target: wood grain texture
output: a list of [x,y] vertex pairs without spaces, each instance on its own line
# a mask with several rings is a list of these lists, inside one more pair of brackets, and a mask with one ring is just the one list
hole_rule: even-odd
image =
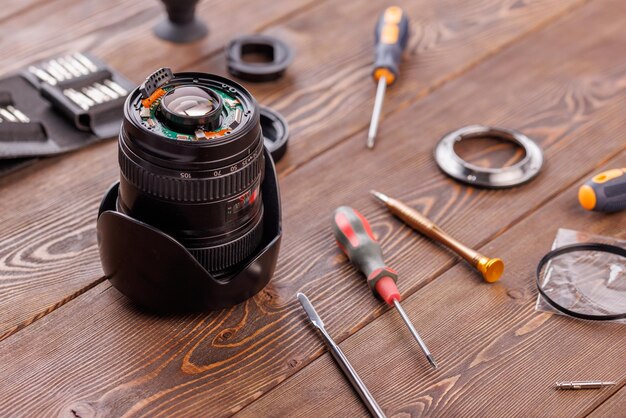
[[[57,0],[33,9],[18,21],[9,23],[6,33],[20,29],[20,43],[13,45],[10,37],[0,39],[0,47],[10,52],[0,62],[5,71],[18,68],[35,59],[61,52],[85,49],[103,58],[137,82],[149,71],[165,62],[176,63],[174,69],[187,69],[189,64],[220,49],[229,37],[249,26],[259,30],[275,22],[268,32],[290,40],[299,53],[286,78],[271,85],[249,85],[262,103],[270,104],[286,114],[292,130],[290,152],[279,168],[285,175],[299,162],[307,161],[331,141],[339,141],[349,133],[363,128],[371,107],[372,87],[368,74],[371,60],[371,23],[383,5],[375,2],[342,2],[336,11],[336,5],[323,2],[300,16],[290,16],[297,5],[308,7],[309,3],[290,3],[290,7],[261,7],[258,14],[238,17],[233,21],[210,19],[238,6],[228,2],[202,2],[198,13],[212,25],[209,41],[182,47],[174,47],[153,37],[150,28],[164,15],[154,3],[122,1],[85,3],[83,7],[72,7],[72,0]],[[73,222],[80,222],[80,259],[68,253],[63,266],[56,264],[53,276],[23,271],[31,279],[23,281],[8,270],[8,281],[0,280],[7,290],[18,280],[20,291],[9,291],[0,304],[11,308],[13,314],[0,322],[0,340],[58,306],[98,279],[100,270],[95,243],[95,214],[102,191],[117,178],[115,144],[110,143],[51,161],[64,160],[62,164],[39,165],[0,182],[0,189],[12,188],[10,203],[24,209],[7,217],[6,225],[25,225],[33,219],[43,219],[50,213],[72,213]],[[415,33],[410,49],[417,58],[408,59],[404,69],[403,85],[395,90],[405,92],[397,100],[391,92],[386,107],[390,113],[396,104],[415,100],[464,70],[525,33],[552,19],[579,2],[533,2],[512,4],[490,0],[462,5],[429,1],[403,3],[414,17]],[[62,185],[69,190],[81,189],[81,194],[71,193],[63,199],[48,201],[45,195],[39,196],[48,208],[44,213],[29,195],[21,193],[40,184],[53,189]],[[1,237],[9,242],[17,237],[24,243],[35,232],[17,228]],[[225,65],[221,54],[217,60],[199,64],[195,69],[222,72]],[[50,233],[67,234],[65,218],[61,217],[51,225]],[[343,24],[350,16],[366,29],[345,32]],[[291,17],[286,25],[280,24],[280,12]],[[4,250],[5,257],[12,257],[16,246]],[[40,241],[47,243],[47,235],[40,235]],[[40,284],[40,277],[45,277],[46,288]],[[329,76],[346,78],[325,81]],[[67,9],[67,14],[52,13]],[[128,56],[141,56],[136,61]]]
[[[65,156],[52,158],[0,180],[1,243],[0,250],[0,310],[11,314],[0,316],[0,340],[29,324],[101,281],[101,269],[96,243],[95,224],[98,206],[105,190],[119,178],[116,144],[112,141]],[[220,50],[228,38],[247,28],[258,30],[308,4],[303,0],[292,2],[282,7],[271,1],[259,1],[260,11],[256,14],[243,14],[232,20],[214,19],[214,15],[223,15],[244,3],[202,1],[198,13],[211,24],[214,31],[208,41],[180,47],[159,40],[151,34],[151,26],[164,16],[159,3],[148,1],[86,1],[56,0],[31,8],[1,26],[3,33],[10,35],[0,37],[0,49],[8,53],[0,56],[0,66],[5,73],[12,68],[18,68],[38,58],[75,50],[86,50],[101,57],[137,81],[167,61],[181,66],[188,65],[206,55]],[[142,56],[142,59],[128,59],[129,56]]]
[[[537,263],[550,248],[559,227],[622,238],[626,238],[626,218],[625,214],[604,215],[584,212],[575,201],[577,185],[569,189],[481,249],[486,254],[496,253],[506,261],[506,275],[499,283],[492,285],[471,280],[464,265],[458,265],[402,302],[403,306],[417,326],[439,364],[438,370],[431,370],[395,311],[391,310],[342,343],[341,347],[387,415],[393,417],[505,416],[510,417],[567,417],[584,416],[585,412],[612,395],[609,406],[597,410],[597,416],[622,417],[625,410],[618,388],[626,384],[626,349],[623,344],[626,333],[623,324],[584,321],[535,310],[537,294],[534,276]],[[369,416],[329,355],[325,355],[238,414],[237,418],[252,417]],[[618,386],[596,391],[556,391],[554,381],[597,379],[618,381]],[[607,169],[626,165],[626,151],[602,167]],[[338,314],[328,307],[318,310],[324,320]]]
[[210,35],[201,41],[183,45],[175,44],[157,38],[152,31],[153,26],[166,17],[162,4],[157,0],[143,1],[124,0],[102,1],[55,0],[42,3],[2,25],[4,36],[0,38],[0,48],[4,53],[0,58],[2,73],[15,71],[36,60],[75,51],[88,51],[101,58],[134,81],[140,82],[153,70],[168,64],[174,71],[179,71],[221,50],[230,38],[238,34],[261,30],[300,10],[304,12],[307,6],[314,4],[313,0],[297,0],[286,2],[275,2],[259,0],[254,7],[254,13],[235,12],[252,6],[244,0],[200,1],[197,7],[197,15],[209,25]]
[[[17,2],[13,1],[9,2],[5,2],[0,9],[0,22],[4,22],[10,19],[15,19],[20,15],[37,6],[48,0],[24,0]],[[6,34],[0,28],[0,32],[3,38]]]
[[626,410],[626,385],[622,384],[622,388],[614,393],[613,392],[612,396],[592,411],[588,416],[591,418],[611,418],[623,416]]
[[[264,85],[247,84],[264,104],[270,104],[286,114],[291,130],[290,150],[279,166],[283,177],[300,164],[354,132],[362,131],[371,111],[373,87],[370,77],[372,26],[384,4],[380,2],[347,1],[339,3],[313,2],[261,3],[254,7],[255,13],[239,13],[232,19],[216,19],[240,7],[253,7],[246,2],[200,2],[199,13],[210,25],[211,35],[205,41],[192,45],[175,47],[154,37],[150,29],[163,15],[159,5],[151,2],[120,1],[110,2],[57,0],[31,10],[1,28],[8,35],[20,36],[0,38],[0,49],[9,52],[0,58],[0,66],[8,72],[36,59],[71,50],[87,50],[103,58],[137,82],[154,68],[167,64],[179,69],[224,72],[225,65],[223,55],[212,61],[197,61],[216,53],[233,34],[264,29],[293,43],[297,56],[286,77],[278,82]],[[96,282],[101,274],[95,238],[95,214],[104,190],[117,179],[116,144],[111,142],[37,165],[0,181],[0,192],[6,195],[7,209],[0,220],[2,243],[17,242],[0,248],[0,258],[10,259],[28,243],[31,252],[49,243],[49,237],[68,236],[80,253],[64,250],[65,239],[56,248],[62,260],[38,270],[44,259],[38,257],[18,275],[12,267],[3,273],[0,266],[0,283],[7,291],[0,301],[0,307],[11,310],[12,314],[0,319],[0,339],[13,333]],[[515,40],[560,16],[581,1],[539,1],[517,2],[486,0],[471,2],[407,1],[402,3],[414,20],[415,35],[409,48],[412,56],[404,63],[402,83],[389,92],[385,108],[390,114],[395,109],[407,106]],[[25,228],[32,220],[49,223],[49,228],[33,244],[31,238],[38,230]],[[392,124],[385,122],[380,141],[393,141]],[[67,191],[60,199],[43,191],[61,189]],[[358,22],[358,29],[345,30],[345,22]],[[42,193],[24,194],[23,190],[34,190]],[[70,219],[49,214],[67,214]],[[20,207],[21,211],[11,211],[10,207]]]
[[[328,217],[334,207],[350,202],[368,216],[382,241],[387,259],[406,279],[399,285],[406,296],[412,295],[410,313],[442,362],[481,360],[473,372],[493,370],[490,358],[497,355],[498,343],[515,343],[508,337],[521,329],[534,340],[533,323],[521,325],[533,318],[524,293],[512,298],[502,286],[487,287],[466,264],[459,264],[450,274],[439,277],[458,261],[451,254],[416,235],[388,216],[366,194],[373,187],[419,207],[454,235],[471,246],[482,246],[505,232],[624,149],[622,111],[626,97],[626,64],[613,54],[626,46],[620,14],[624,7],[619,1],[602,1],[581,8],[571,16],[531,36],[427,97],[388,118],[394,147],[379,147],[375,154],[363,149],[360,135],[353,136],[330,152],[281,179],[285,237],[276,277],[266,289],[250,301],[229,310],[205,314],[156,318],[137,311],[120,295],[104,283],[0,343],[1,360],[8,367],[1,372],[0,387],[7,400],[0,399],[0,413],[19,409],[24,414],[97,415],[202,415],[225,416],[243,409],[324,353],[318,339],[303,322],[302,311],[293,299],[296,291],[306,291],[327,319],[329,330],[339,341],[356,334],[375,318],[387,327],[395,347],[402,343],[402,336],[384,310],[334,245],[328,226]],[[483,191],[459,186],[436,171],[431,155],[433,145],[450,127],[478,121],[520,128],[543,144],[548,162],[541,176],[524,187],[505,191]],[[453,325],[436,321],[434,313],[441,304],[461,307],[451,319],[458,329],[469,316],[477,320],[468,329],[443,341],[434,330]],[[540,251],[539,242],[550,242],[555,232],[539,224],[537,234],[525,234],[515,251]],[[422,293],[452,275],[463,291],[450,298],[445,290],[435,298],[422,299]],[[433,376],[428,367],[407,343],[405,352],[415,361],[409,377],[413,386],[417,376]],[[567,329],[585,347],[593,344],[594,329],[580,325]],[[485,406],[469,402],[472,383],[463,384],[463,392],[455,394],[458,409]],[[484,324],[493,317],[519,326],[510,330]],[[573,223],[581,213],[572,195],[568,216]],[[503,305],[494,313],[483,311],[493,301],[494,291]],[[484,252],[496,255],[507,254],[500,245],[487,245]],[[471,360],[464,351],[468,345],[484,352]],[[534,357],[551,356],[550,346],[540,345]],[[613,344],[607,348],[610,360],[621,346]],[[504,280],[514,280],[521,270],[513,268]],[[598,29],[590,33],[579,31],[584,24]],[[468,331],[481,323],[483,327],[476,336]],[[606,331],[605,341],[612,342],[616,334]],[[510,260],[519,269],[528,260]],[[488,350],[478,340],[495,341]],[[621,217],[610,228],[623,227]],[[535,58],[539,63],[533,67],[526,64]],[[372,362],[365,354],[359,362]],[[401,396],[414,399],[408,391]],[[479,300],[468,298],[474,292]]]
[[[324,3],[299,17],[267,29],[265,32],[289,40],[298,54],[286,77],[273,84],[248,84],[259,101],[283,113],[289,121],[292,134],[289,152],[279,166],[280,172],[287,173],[357,132],[362,136],[363,148],[373,106],[375,85],[371,77],[373,54],[372,48],[374,23],[384,5],[378,2],[347,1]],[[377,147],[393,146],[393,125],[384,120],[390,115],[408,106],[466,72],[474,66],[580,6],[585,1],[501,1],[485,0],[465,2],[454,0],[401,0],[396,3],[405,9],[411,18],[412,31],[398,81],[387,90]],[[220,54],[207,61],[206,68],[224,68],[224,57]],[[350,30],[346,30],[345,22],[354,22]],[[301,59],[304,52],[307,59]]]

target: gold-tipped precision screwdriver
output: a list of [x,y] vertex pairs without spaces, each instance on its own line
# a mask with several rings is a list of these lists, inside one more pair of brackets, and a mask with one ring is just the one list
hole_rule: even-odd
[[393,84],[397,79],[399,75],[399,66],[402,54],[407,45],[409,33],[409,26],[408,19],[405,12],[399,7],[392,6],[385,9],[376,26],[375,35],[375,57],[373,77],[377,84],[376,96],[368,134],[367,145],[369,149],[373,148],[377,132],[385,94],[387,86]]
[[502,260],[498,258],[489,258],[470,248],[460,243],[445,232],[436,224],[414,209],[399,201],[376,191],[371,191],[371,194],[378,200],[384,204],[391,213],[399,218],[413,229],[446,246],[458,254],[467,261],[481,273],[485,281],[492,282],[498,281],[504,271],[504,264]]
[[370,225],[363,215],[351,207],[343,206],[336,209],[333,215],[332,222],[333,232],[340,248],[348,257],[355,267],[364,274],[373,293],[389,305],[394,306],[409,329],[432,366],[437,369],[437,363],[400,304],[401,296],[396,284],[397,278],[397,273],[385,265],[382,255],[381,247],[374,237]]

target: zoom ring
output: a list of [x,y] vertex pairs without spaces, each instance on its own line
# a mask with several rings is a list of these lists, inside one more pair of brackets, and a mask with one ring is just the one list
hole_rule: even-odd
[[239,238],[235,240],[219,246],[204,248],[188,248],[188,250],[205,269],[215,274],[225,270],[233,266],[247,258],[249,254],[252,254],[261,241],[263,234],[263,213],[261,213],[256,224],[252,228],[251,230]]
[[239,194],[256,182],[261,173],[261,169],[264,165],[263,147],[256,151],[250,163],[236,171],[219,176],[207,178],[194,178],[186,179],[167,176],[152,173],[126,156],[125,152],[119,152],[119,161],[121,172],[128,181],[143,192],[162,199],[181,202],[205,202],[224,199]]

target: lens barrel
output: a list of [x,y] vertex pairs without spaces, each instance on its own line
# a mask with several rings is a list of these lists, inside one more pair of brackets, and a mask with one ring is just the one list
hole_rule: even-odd
[[130,94],[124,107],[124,118],[119,138],[119,161],[121,173],[117,210],[165,232],[184,245],[207,270],[217,277],[224,277],[237,270],[238,264],[246,260],[258,246],[263,234],[263,209],[260,186],[263,178],[265,165],[258,105],[250,93],[237,83],[223,77],[201,73],[177,73],[164,80],[158,79],[161,84],[147,93],[141,87]]

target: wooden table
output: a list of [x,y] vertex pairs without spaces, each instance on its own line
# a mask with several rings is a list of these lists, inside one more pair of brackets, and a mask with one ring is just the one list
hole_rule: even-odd
[[[295,298],[296,291],[306,292],[388,416],[500,417],[575,416],[626,417],[626,330],[625,325],[587,322],[535,311],[534,269],[561,227],[626,238],[626,214],[603,215],[582,211],[576,200],[576,189],[587,177],[605,168],[626,166],[624,109],[626,105],[626,3],[620,0],[455,0],[398,0],[409,13],[414,28],[399,82],[388,91],[376,150],[366,150],[365,140],[375,89],[371,76],[373,24],[387,2],[296,0],[287,2],[234,0],[201,2],[198,13],[210,24],[209,38],[181,47],[156,39],[150,28],[164,16],[157,1],[26,0],[4,3],[0,11],[0,67],[5,75],[37,59],[77,50],[93,52],[137,83],[158,66],[225,74],[223,47],[233,35],[258,32],[276,35],[293,45],[297,55],[286,76],[275,83],[246,84],[259,101],[282,112],[290,122],[291,140],[286,157],[278,164],[284,214],[284,236],[277,272],[270,284],[252,300],[225,311],[159,317],[139,311],[102,277],[95,235],[96,210],[105,189],[119,177],[114,140],[70,154],[49,159],[0,179],[0,416],[239,416],[366,416],[366,411],[307,322]],[[440,174],[432,158],[433,146],[443,134],[471,122],[517,128],[537,140],[545,150],[546,164],[540,176],[523,187],[498,191],[465,187]],[[370,218],[390,264],[400,272],[404,306],[441,366],[431,370],[395,312],[380,304],[335,245],[329,229],[329,214],[340,204],[351,204]],[[459,258],[412,231],[384,211],[367,193],[374,187],[422,210],[463,242],[507,262],[505,276],[497,284],[487,284]],[[485,141],[462,150],[469,159],[486,164],[520,157],[508,147]],[[597,391],[559,392],[551,388],[555,380],[614,379],[619,385]]]

